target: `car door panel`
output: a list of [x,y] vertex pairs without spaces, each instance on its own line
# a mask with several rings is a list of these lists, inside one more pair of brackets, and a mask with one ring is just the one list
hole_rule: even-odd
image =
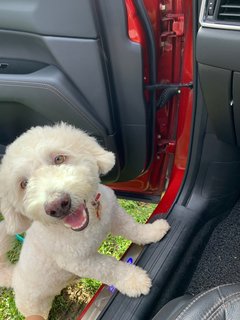
[[[142,50],[140,45],[129,40],[127,32],[127,23],[126,10],[124,1],[82,1],[72,0],[68,2],[52,0],[47,2],[22,0],[17,3],[0,0],[0,7],[0,53],[0,70],[1,84],[4,89],[0,97],[2,133],[1,150],[23,131],[34,125],[59,121],[67,121],[85,130],[96,137],[106,148],[112,150],[116,155],[116,167],[106,179],[108,181],[124,181],[134,178],[144,171],[146,166],[146,159],[152,151],[146,152],[147,146],[148,132],[152,127],[147,128],[147,108],[144,95]],[[14,131],[11,123],[21,122]],[[39,122],[36,120],[39,113]]]
[[41,34],[42,35],[62,36],[82,38],[97,38],[97,30],[92,7],[92,1],[86,0],[77,1],[51,0],[50,1],[44,0],[20,0],[22,1],[15,0],[11,1],[5,0],[0,0],[0,29],[21,31],[29,33]]
[[[95,134],[100,133],[103,135],[107,133],[101,125],[92,117],[90,112],[85,107],[88,103],[83,100],[76,90],[74,91],[66,77],[55,66],[48,66],[40,70],[30,74],[6,75],[0,75],[0,85],[3,89],[0,93],[0,98],[4,101],[12,101],[13,99],[24,104],[39,113],[45,115],[46,119],[53,121],[61,121],[62,116],[68,121],[70,121],[76,125],[78,124],[78,118],[81,117],[81,125],[84,130],[89,130]],[[41,100],[41,105],[36,101]]]
[[[146,135],[147,115],[147,106],[144,98],[143,65],[142,51],[141,46],[137,43],[130,41],[127,35],[127,23],[126,10],[124,1],[112,1],[100,0],[96,2],[97,14],[101,32],[101,37],[110,63],[109,70],[110,83],[113,102],[118,111],[117,115],[120,123],[122,138],[122,144],[126,146],[126,151],[125,156],[128,166],[123,168],[119,181],[126,181],[130,174],[137,169],[140,173],[136,157],[142,162],[146,163],[147,151],[147,139]],[[135,141],[141,141],[141,148],[139,148],[139,144]],[[113,29],[108,26],[115,26]],[[142,151],[145,152],[144,156]]]

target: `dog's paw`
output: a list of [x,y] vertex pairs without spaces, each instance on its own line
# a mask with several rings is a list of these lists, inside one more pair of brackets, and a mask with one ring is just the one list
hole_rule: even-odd
[[131,266],[126,275],[116,286],[117,288],[121,293],[126,295],[130,297],[139,297],[141,294],[146,295],[149,293],[152,283],[146,271],[136,266],[132,265]]
[[167,221],[163,219],[160,219],[155,221],[151,224],[151,228],[150,232],[149,237],[151,237],[151,241],[153,242],[157,242],[163,238],[169,230],[170,228],[170,226]]

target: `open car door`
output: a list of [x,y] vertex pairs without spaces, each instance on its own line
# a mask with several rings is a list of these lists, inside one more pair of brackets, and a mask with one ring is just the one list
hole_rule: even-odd
[[[103,177],[103,181],[113,187],[120,196],[158,202],[162,199],[154,213],[156,215],[165,213],[170,209],[182,183],[187,163],[192,117],[192,84],[193,80],[192,43],[192,1],[170,0],[165,2],[158,0],[50,0],[46,1],[34,0],[20,0],[16,1],[0,0],[0,150],[3,155],[5,147],[23,132],[32,126],[49,124],[61,121],[67,122],[86,131],[97,138],[102,145],[116,154],[116,165],[108,176]],[[133,300],[119,295],[114,298],[116,304],[125,308]],[[99,319],[121,319],[106,307]],[[100,306],[92,300],[95,317],[99,315],[112,293]],[[141,319],[146,319],[146,310],[142,312],[137,298],[132,306],[142,315]],[[91,309],[86,309],[79,319],[90,319]],[[161,253],[162,247],[155,246],[156,257]],[[144,265],[150,258],[145,250]],[[151,272],[157,276],[160,271],[156,268]],[[149,297],[141,298],[150,301],[153,297],[154,293]],[[223,81],[232,77],[229,73]]]
[[[22,132],[32,126],[65,121],[83,129],[98,139],[102,145],[116,154],[117,161],[114,169],[105,180],[109,182],[125,182],[114,186],[118,191],[133,192],[139,197],[160,196],[165,188],[170,176],[176,145],[177,136],[181,135],[191,116],[186,102],[190,97],[188,89],[182,89],[179,84],[183,82],[190,83],[192,79],[191,48],[188,53],[184,53],[182,40],[187,27],[183,9],[170,5],[159,7],[160,1],[92,1],[86,0],[78,1],[72,0],[68,2],[53,0],[46,2],[35,0],[12,2],[0,0],[0,38],[1,42],[0,65],[0,104],[1,108],[0,127],[0,139],[1,151]],[[182,162],[179,167],[184,169],[186,162],[186,155],[180,155]],[[188,143],[188,135],[181,139],[186,150]],[[188,62],[187,70],[182,68],[184,58]],[[182,118],[185,122],[177,127],[177,119]],[[170,83],[176,84],[172,89]],[[161,82],[163,86],[155,86]]]

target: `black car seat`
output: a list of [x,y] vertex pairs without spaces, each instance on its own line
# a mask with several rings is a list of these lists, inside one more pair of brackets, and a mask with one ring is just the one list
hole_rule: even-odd
[[187,295],[177,298],[167,303],[155,316],[152,320],[240,320],[240,284],[227,284],[225,285],[219,286],[203,292],[195,296]]

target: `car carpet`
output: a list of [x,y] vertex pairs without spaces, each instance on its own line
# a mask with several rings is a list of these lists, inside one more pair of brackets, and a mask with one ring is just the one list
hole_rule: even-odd
[[204,251],[197,268],[194,274],[187,291],[192,294],[196,294],[205,290],[222,284],[240,282],[240,200],[238,202],[230,213],[214,230]]

